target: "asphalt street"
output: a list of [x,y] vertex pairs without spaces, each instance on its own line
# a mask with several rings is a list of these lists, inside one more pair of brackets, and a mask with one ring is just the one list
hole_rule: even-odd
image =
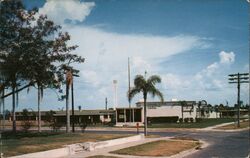
[[[211,131],[207,132],[203,131],[192,132],[188,131],[187,132],[183,131],[171,132],[149,132],[149,134],[155,134],[163,136],[172,136],[189,137],[205,141],[210,144],[210,145],[205,148],[201,149],[193,154],[187,156],[184,158],[246,158],[248,155],[250,151],[250,145],[249,130],[243,130],[245,131],[235,132],[215,132]],[[123,133],[130,134],[134,134],[137,132],[129,131],[87,131],[85,132],[104,133],[119,134]]]

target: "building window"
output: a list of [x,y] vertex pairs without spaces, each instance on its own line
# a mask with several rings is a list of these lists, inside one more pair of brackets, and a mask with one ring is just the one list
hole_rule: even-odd
[[125,109],[117,109],[117,122],[124,122],[125,121],[124,110]]
[[134,109],[134,121],[137,122],[141,122],[142,121],[141,118],[141,111],[143,110],[139,109]]

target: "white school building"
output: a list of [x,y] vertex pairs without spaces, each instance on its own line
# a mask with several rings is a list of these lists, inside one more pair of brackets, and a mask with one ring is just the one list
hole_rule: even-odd
[[[182,120],[186,119],[190,120],[195,121],[196,118],[201,118],[198,107],[198,103],[195,101],[186,101],[186,105],[182,107],[180,101],[167,101],[165,102],[147,102],[146,106],[147,108],[147,116],[148,122],[157,120],[162,122],[167,119],[171,121],[172,120],[176,122],[178,122],[181,118]],[[143,115],[144,109],[144,103],[145,102],[141,101],[136,103],[136,107],[126,108],[117,108],[116,111],[116,126],[134,126],[138,123],[140,124],[138,125],[143,125],[144,119],[144,113]],[[214,112],[210,112],[212,113],[207,118],[217,118],[219,114],[214,114]]]

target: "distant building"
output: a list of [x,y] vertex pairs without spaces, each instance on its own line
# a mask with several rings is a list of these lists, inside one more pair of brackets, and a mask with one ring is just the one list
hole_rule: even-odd
[[125,108],[116,108],[116,126],[135,126],[138,122],[138,124],[142,125],[143,121],[143,119],[142,108],[140,107],[130,107],[132,108],[127,107]]
[[[166,102],[147,102],[147,118],[149,122],[152,121],[158,120],[161,122],[168,120],[175,122],[179,121],[180,118],[184,119],[187,118],[192,118],[194,121],[196,117],[197,117],[196,112],[198,106],[197,105],[195,101],[186,101],[186,106],[182,107],[179,101],[170,101]],[[143,126],[144,116],[143,111],[144,107],[144,103],[145,102],[141,101],[136,103],[136,107],[131,108],[117,108],[116,111],[116,126],[128,126],[135,125],[138,123]]]
[[[74,113],[75,123],[85,123],[89,124],[104,123],[108,123],[114,120],[115,110],[75,110]],[[66,111],[55,111],[55,114],[53,114],[57,122],[66,123]],[[36,112],[29,112],[29,114],[28,119],[31,121],[37,121],[38,115],[38,113]],[[16,112],[16,119],[17,121],[21,121],[26,119],[28,118],[23,117],[22,112]],[[42,123],[43,125],[45,121],[46,123],[46,112],[49,112],[47,111],[41,111],[41,117]],[[70,110],[71,120],[72,122],[72,114]],[[10,115],[8,119],[11,121],[11,117]]]
[[[107,123],[111,122],[114,117],[115,111],[113,110],[77,110],[79,111],[74,111],[74,119],[76,124],[82,123],[91,124],[103,123]],[[56,112],[54,115],[54,116],[58,122],[66,122],[66,112],[64,111],[56,111]],[[70,110],[71,120],[71,121],[73,120],[72,115]]]

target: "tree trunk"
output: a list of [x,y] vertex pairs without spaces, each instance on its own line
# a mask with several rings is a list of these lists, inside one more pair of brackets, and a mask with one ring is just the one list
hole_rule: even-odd
[[15,92],[15,85],[12,85],[12,93],[13,91],[12,96],[12,116],[13,114],[12,119],[13,125],[13,129],[12,129],[15,134],[16,132],[16,119],[15,106],[16,106],[15,101],[16,101],[15,96],[16,95]]
[[70,119],[69,104],[69,83],[66,83],[66,117],[67,121],[66,128],[66,133],[69,133],[70,127]]
[[182,116],[182,122],[184,122],[183,109],[183,104],[181,104],[181,108]]
[[75,132],[75,121],[74,108],[74,89],[73,85],[74,87],[73,82],[73,75],[72,77],[71,90],[71,94],[72,108],[72,132]]
[[41,97],[40,91],[40,87],[38,84],[38,132],[41,132],[41,118],[40,105],[40,95]]
[[146,106],[147,94],[144,94],[144,135],[147,136],[147,119]]
[[[3,111],[3,130],[5,130],[5,98],[2,99]],[[5,89],[3,89],[3,92],[2,94],[4,97],[5,93]]]

